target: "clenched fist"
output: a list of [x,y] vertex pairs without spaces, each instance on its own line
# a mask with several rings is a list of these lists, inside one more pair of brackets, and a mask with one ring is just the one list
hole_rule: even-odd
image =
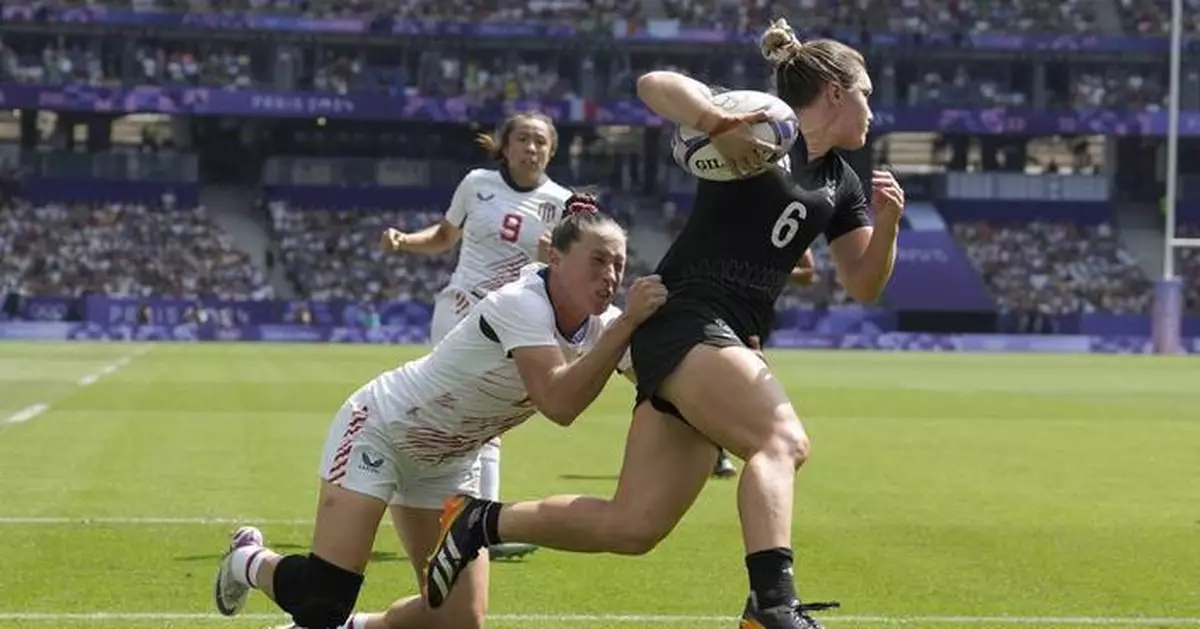
[[625,315],[635,324],[640,324],[654,314],[666,301],[668,292],[660,277],[656,274],[637,278],[631,286],[626,302]]
[[407,235],[395,228],[388,228],[382,233],[380,246],[385,253],[395,253],[403,250],[403,246],[407,239]]

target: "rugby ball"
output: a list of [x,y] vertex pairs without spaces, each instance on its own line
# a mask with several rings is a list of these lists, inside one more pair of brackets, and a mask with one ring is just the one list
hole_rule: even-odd
[[[780,147],[777,151],[767,157],[767,163],[775,163],[786,157],[798,136],[798,121],[793,109],[776,96],[764,92],[751,90],[740,90],[715,94],[711,100],[714,105],[731,114],[745,114],[765,110],[770,115],[767,121],[753,125],[752,129],[757,136]],[[700,131],[680,125],[672,138],[672,155],[677,164],[698,178],[713,181],[728,181],[740,178],[727,165],[719,153],[712,145],[708,135]]]

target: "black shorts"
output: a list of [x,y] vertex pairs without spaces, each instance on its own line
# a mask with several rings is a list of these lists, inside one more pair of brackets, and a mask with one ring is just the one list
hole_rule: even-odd
[[632,336],[630,346],[631,359],[637,382],[637,394],[635,407],[648,399],[656,410],[687,421],[674,405],[658,396],[658,391],[662,384],[674,371],[693,347],[701,344],[716,347],[747,346],[726,321],[720,309],[699,301],[672,298],[667,301],[656,314],[639,326]]

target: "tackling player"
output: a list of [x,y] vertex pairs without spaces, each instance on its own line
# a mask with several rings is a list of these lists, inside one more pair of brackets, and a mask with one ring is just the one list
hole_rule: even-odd
[[[430,330],[431,344],[439,342],[483,296],[515,279],[520,269],[534,260],[545,261],[547,240],[552,227],[561,219],[570,191],[549,179],[544,171],[557,150],[557,133],[551,119],[539,113],[519,113],[507,118],[493,135],[480,134],[477,141],[497,165],[495,169],[473,169],[459,182],[443,221],[411,234],[390,227],[382,236],[382,246],[386,252],[443,253],[462,240],[458,262],[449,282],[435,300]],[[482,451],[481,483],[483,496],[498,500],[500,491],[500,439],[485,445]],[[492,559],[517,557],[536,551],[536,546],[525,544],[503,544],[489,550]]]
[[426,569],[421,558],[429,557],[439,541],[441,504],[455,494],[480,495],[478,449],[539,411],[555,423],[569,426],[603,389],[612,371],[623,361],[631,333],[666,301],[666,290],[656,276],[640,278],[631,287],[625,313],[610,305],[623,279],[627,238],[621,227],[590,204],[578,202],[553,231],[550,263],[528,266],[517,280],[489,294],[425,356],[377,376],[349,397],[330,427],[319,472],[322,479],[310,554],[281,556],[264,547],[262,534],[251,526],[238,529],[221,563],[214,588],[215,605],[223,615],[236,615],[244,606],[251,588],[259,588],[305,629],[388,627],[395,629],[468,629],[482,626],[487,606],[488,562],[476,562],[464,574],[459,591],[435,611],[416,596],[395,602],[385,614],[352,614],[379,523],[390,502],[408,556],[420,580]]

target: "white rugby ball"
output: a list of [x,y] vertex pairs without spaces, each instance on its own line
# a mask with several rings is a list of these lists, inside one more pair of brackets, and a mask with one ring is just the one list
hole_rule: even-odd
[[[755,135],[780,147],[777,151],[767,156],[767,163],[775,163],[786,157],[798,136],[798,121],[793,109],[777,97],[765,92],[750,90],[741,90],[720,93],[712,96],[711,103],[730,114],[745,114],[765,110],[770,118],[766,121],[752,126]],[[698,178],[714,181],[728,181],[740,178],[727,165],[717,150],[713,147],[707,134],[697,130],[680,125],[672,139],[672,154],[677,164]]]

